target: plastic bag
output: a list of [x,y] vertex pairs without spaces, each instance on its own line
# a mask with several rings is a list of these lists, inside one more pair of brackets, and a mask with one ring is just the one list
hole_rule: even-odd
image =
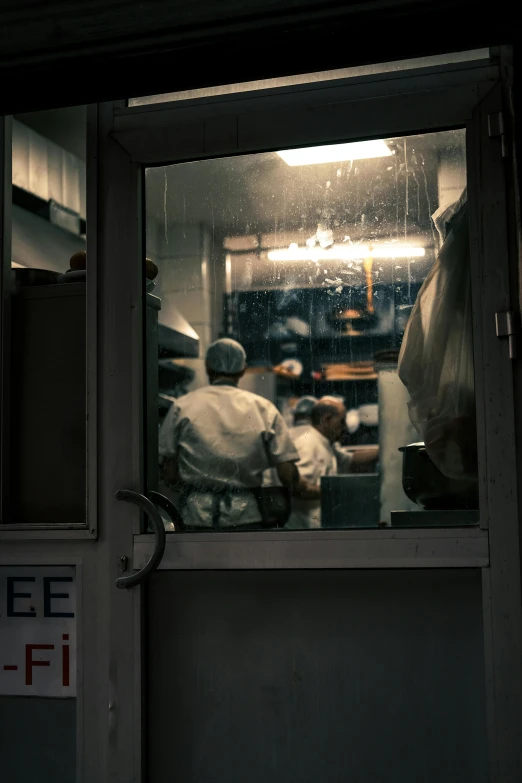
[[458,202],[435,216],[437,229],[444,240],[437,259],[420,290],[405,331],[398,363],[398,374],[410,394],[409,410],[410,419],[424,442],[429,456],[443,474],[455,479],[477,479],[477,453],[469,253],[469,234],[466,192]]

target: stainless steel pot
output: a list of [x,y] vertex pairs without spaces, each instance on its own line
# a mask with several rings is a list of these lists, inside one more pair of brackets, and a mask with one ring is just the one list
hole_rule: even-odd
[[427,452],[424,443],[415,443],[399,448],[403,455],[403,466],[402,481],[405,494],[414,502],[426,509],[439,510],[478,509],[478,482],[464,479],[460,480],[449,478],[442,473],[433,462]]

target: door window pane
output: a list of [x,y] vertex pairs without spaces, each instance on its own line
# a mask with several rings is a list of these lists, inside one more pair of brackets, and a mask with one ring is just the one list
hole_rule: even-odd
[[[147,279],[148,455],[149,485],[171,496],[187,529],[253,529],[267,524],[284,529],[477,524],[478,516],[464,130],[451,131],[191,162],[146,170],[147,253],[151,279]],[[290,480],[282,463],[297,464],[301,482],[292,489],[290,517],[284,523],[285,485]],[[238,341],[247,355],[244,373],[240,354],[222,344],[205,364],[206,351],[218,337]]]

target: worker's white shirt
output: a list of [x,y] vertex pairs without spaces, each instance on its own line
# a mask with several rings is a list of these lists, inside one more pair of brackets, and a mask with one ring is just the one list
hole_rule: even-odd
[[299,460],[283,418],[275,406],[267,399],[231,385],[217,384],[198,389],[176,400],[170,410],[160,430],[159,443],[160,457],[175,459],[182,482],[193,490],[189,495],[182,513],[186,525],[212,526],[213,510],[216,499],[211,490],[222,490],[228,487],[246,490],[219,498],[219,527],[260,522],[261,518],[256,500],[248,488],[261,487],[263,473],[269,466]]
[[[315,427],[301,427],[302,431],[293,442],[299,454],[299,459],[297,466],[301,477],[311,484],[320,486],[321,476],[337,475],[337,463],[334,448],[330,442]],[[288,528],[317,528],[321,526],[321,499],[313,500],[294,498],[292,505],[292,514],[286,526]]]
[[[270,468],[264,472],[263,476],[262,485],[266,487],[271,486],[282,486],[275,468]],[[289,428],[288,429],[290,437],[294,443],[299,436],[307,429],[311,428],[311,425],[307,423],[302,423]]]
[[289,433],[292,440],[295,444],[297,438],[304,434],[304,432],[310,429],[313,429],[312,425],[308,423],[302,423],[292,426],[294,427],[289,428]]

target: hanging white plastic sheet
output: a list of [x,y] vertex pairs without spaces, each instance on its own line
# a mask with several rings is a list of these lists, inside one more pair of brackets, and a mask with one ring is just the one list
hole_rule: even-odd
[[437,259],[419,292],[406,329],[399,357],[398,372],[410,395],[409,411],[411,420],[425,444],[428,454],[442,473],[451,478],[464,479],[476,479],[477,469],[476,424],[474,381],[468,215],[465,191],[459,201],[433,217],[443,243]]

